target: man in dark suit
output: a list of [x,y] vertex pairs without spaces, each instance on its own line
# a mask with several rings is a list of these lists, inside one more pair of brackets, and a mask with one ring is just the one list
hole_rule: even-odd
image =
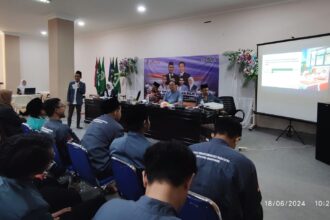
[[181,62],[183,61],[179,62],[179,68],[180,72],[179,74],[179,78],[183,78],[184,82],[184,83],[187,87],[189,85],[188,83],[188,79],[190,76],[190,74],[186,73],[185,70],[185,62]]
[[82,76],[82,75],[81,71],[76,71],[75,76],[75,81],[70,82],[69,85],[67,95],[67,99],[69,107],[68,124],[69,128],[71,126],[72,116],[74,109],[75,108],[76,108],[77,114],[77,127],[78,129],[82,129],[82,127],[80,127],[81,107],[83,102],[84,94],[85,96],[86,88],[85,83],[84,83],[80,81]]
[[167,84],[169,84],[170,81],[174,81],[176,85],[177,84],[179,83],[179,79],[178,74],[177,76],[174,72],[174,64],[173,62],[169,62],[168,65],[168,69],[169,73],[167,74],[166,75]]

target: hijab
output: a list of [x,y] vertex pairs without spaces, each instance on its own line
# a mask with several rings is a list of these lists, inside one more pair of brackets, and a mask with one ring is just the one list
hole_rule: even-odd
[[27,80],[21,80],[20,85],[18,87],[19,91],[20,89],[21,94],[25,94],[24,93],[26,86],[27,85],[23,85],[23,81],[27,82],[25,81]]

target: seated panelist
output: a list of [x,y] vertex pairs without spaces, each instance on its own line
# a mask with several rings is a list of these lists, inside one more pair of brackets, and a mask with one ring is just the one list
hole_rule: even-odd
[[178,91],[177,90],[177,86],[174,81],[171,81],[169,84],[169,89],[171,89],[167,92],[166,93],[164,97],[164,101],[169,103],[172,104],[177,104],[182,103],[183,99],[182,94]]

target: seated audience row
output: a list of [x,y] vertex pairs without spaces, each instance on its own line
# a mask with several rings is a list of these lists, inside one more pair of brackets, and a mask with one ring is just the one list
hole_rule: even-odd
[[[176,142],[160,142],[150,147],[151,143],[142,135],[148,130],[150,125],[147,112],[144,106],[136,105],[133,113],[126,113],[126,126],[128,133],[124,136],[123,127],[119,122],[121,118],[121,105],[115,97],[102,102],[103,115],[93,120],[82,139],[82,145],[87,149],[91,164],[99,178],[111,176],[112,172],[110,160],[111,156],[115,156],[143,170],[143,181],[146,188],[146,195],[136,202],[131,202],[119,200],[112,200],[104,205],[96,215],[94,219],[127,219],[131,218],[140,219],[178,219],[176,216],[186,197],[188,189],[194,192],[205,196],[215,201],[220,208],[224,220],[258,220],[263,218],[261,203],[261,194],[259,189],[256,170],[253,162],[238,152],[234,150],[242,134],[242,126],[234,120],[226,117],[220,118],[216,122],[214,135],[211,141],[192,145],[187,148]],[[46,100],[43,106],[50,120],[44,124],[43,129],[50,130],[63,160],[69,163],[70,161],[66,145],[67,141],[81,142],[67,125],[62,124],[61,119],[65,117],[65,105],[57,98]],[[21,120],[8,104],[4,107],[6,111],[12,111],[14,116]],[[4,97],[1,90],[0,95],[0,104],[8,103]],[[2,182],[11,176],[1,171]],[[8,138],[8,131],[6,127],[4,135]],[[43,159],[47,159],[46,155],[42,155]]]

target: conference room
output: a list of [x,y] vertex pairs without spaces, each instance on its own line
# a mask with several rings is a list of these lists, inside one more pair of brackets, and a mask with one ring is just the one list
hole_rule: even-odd
[[328,137],[330,126],[330,35],[328,26],[330,2],[326,0],[238,0],[234,1],[192,0],[94,0],[0,0],[0,202],[0,219],[175,219],[192,220],[327,219],[330,213],[330,141]]

